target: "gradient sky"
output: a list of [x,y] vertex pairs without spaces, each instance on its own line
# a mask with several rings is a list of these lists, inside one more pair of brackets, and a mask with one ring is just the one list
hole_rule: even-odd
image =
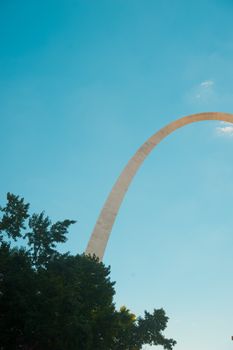
[[[211,111],[233,112],[233,0],[199,0],[195,1],[175,0],[0,0],[0,88],[1,204],[5,202],[6,191],[24,196],[31,204],[31,211],[44,211],[55,220],[67,218],[77,219],[78,223],[71,229],[68,241],[62,249],[75,253],[84,251],[97,217],[107,195],[121,170],[140,145],[161,127],[177,118],[198,112]],[[230,338],[233,333],[232,279],[233,209],[233,126],[214,122],[200,122],[176,131],[158,146],[142,166],[129,190],[114,227],[104,260],[112,269],[112,279],[116,281],[116,306],[124,304],[137,314],[163,306],[170,318],[166,334],[178,341],[176,350],[227,350],[233,348]]]

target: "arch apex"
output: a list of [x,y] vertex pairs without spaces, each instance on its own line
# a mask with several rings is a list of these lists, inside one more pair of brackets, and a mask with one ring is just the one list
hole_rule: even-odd
[[233,114],[222,112],[204,112],[183,117],[174,121],[162,128],[148,139],[136,152],[127,164],[115,183],[101,211],[84,254],[96,255],[102,261],[104,254],[111,232],[113,226],[120,207],[128,188],[130,185],[136,173],[148,155],[161,141],[174,131],[184,126],[195,122],[213,120],[233,123]]

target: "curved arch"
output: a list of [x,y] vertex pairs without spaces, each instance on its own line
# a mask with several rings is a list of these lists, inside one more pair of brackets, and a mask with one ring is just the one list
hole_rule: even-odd
[[176,130],[188,124],[201,121],[214,120],[229,122],[233,123],[233,114],[217,112],[209,112],[205,113],[195,114],[184,117],[172,122],[161,129],[147,140],[137,151],[133,157],[129,161],[114,185],[105,203],[97,221],[85,252],[87,254],[96,255],[101,261],[114,223],[120,207],[129,186],[135,174],[145,159],[154,148],[158,144],[167,136]]

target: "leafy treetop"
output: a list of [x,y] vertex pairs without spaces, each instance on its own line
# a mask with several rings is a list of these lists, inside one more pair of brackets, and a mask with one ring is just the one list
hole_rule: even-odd
[[[80,255],[73,256],[68,253],[62,254],[57,251],[57,244],[65,242],[70,225],[76,222],[72,220],[65,220],[52,223],[48,216],[43,213],[29,215],[29,204],[24,202],[24,198],[8,193],[6,207],[0,207],[1,214],[0,221],[0,350],[7,350],[23,349],[30,350],[140,350],[144,344],[157,345],[162,345],[165,349],[172,350],[176,342],[172,339],[166,338],[163,333],[167,326],[168,318],[163,309],[154,310],[152,314],[145,310],[144,317],[137,317],[125,307],[116,310],[113,298],[115,293],[114,284],[110,278],[110,268],[106,266],[95,257]],[[22,248],[11,247],[11,243],[18,240],[26,240],[26,246]]]

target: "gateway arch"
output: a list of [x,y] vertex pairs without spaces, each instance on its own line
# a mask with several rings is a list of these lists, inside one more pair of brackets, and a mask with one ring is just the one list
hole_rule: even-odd
[[221,121],[233,123],[233,114],[217,112],[208,112],[206,113],[195,114],[184,117],[172,122],[161,129],[147,140],[137,151],[123,170],[113,187],[101,211],[86,249],[85,254],[96,255],[101,260],[102,260],[111,231],[120,207],[128,188],[136,173],[146,158],[153,149],[158,144],[166,137],[174,131],[184,126],[195,122],[211,120]]

